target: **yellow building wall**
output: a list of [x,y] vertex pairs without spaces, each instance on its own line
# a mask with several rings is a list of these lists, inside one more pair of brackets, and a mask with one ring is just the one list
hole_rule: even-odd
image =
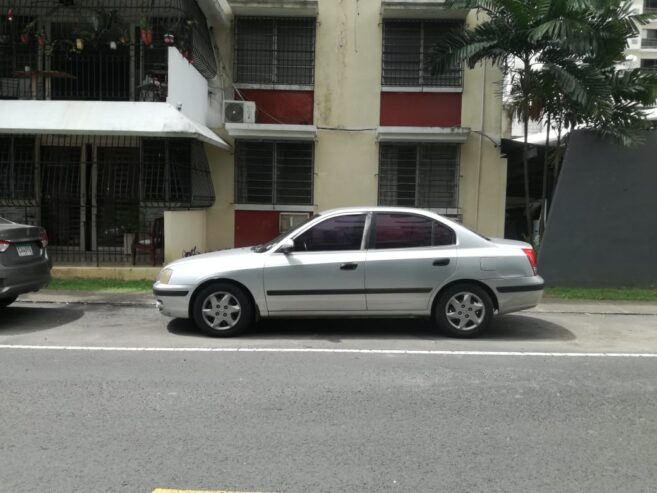
[[[465,69],[462,105],[462,126],[477,132],[471,133],[466,143],[461,146],[459,200],[464,225],[485,235],[502,237],[504,233],[504,220],[505,212],[507,161],[501,157],[499,145],[505,131],[501,94],[502,72],[489,64],[480,64],[473,69]],[[466,20],[467,26],[474,26],[477,21],[476,13],[471,13]]]
[[376,1],[339,0],[319,2],[319,20],[316,33],[315,98],[314,116],[315,124],[319,128],[315,150],[315,201],[318,210],[355,205],[375,205],[377,201],[378,148],[375,130],[379,122],[380,91],[382,46],[382,32],[380,24],[380,3]]
[[206,240],[209,251],[230,248],[234,247],[234,210],[233,206],[234,198],[234,160],[232,151],[219,149],[211,146],[206,146],[206,150],[215,192],[215,204],[207,210],[206,219]]
[[177,211],[164,211],[164,241],[165,249],[164,253],[165,263],[173,261],[183,257],[184,252],[189,252],[196,248],[197,253],[203,253],[207,251],[206,232],[206,218],[207,212],[205,208],[201,210]]
[[[377,199],[379,154],[376,132],[380,119],[382,44],[381,0],[321,0],[319,4],[316,32],[314,123],[318,129],[315,145],[314,168],[315,173],[314,204],[317,211],[338,207],[358,205],[376,205]],[[472,70],[465,70],[462,110],[462,126],[485,133],[489,139],[473,132],[461,147],[459,203],[465,225],[487,235],[502,236],[504,231],[504,213],[506,189],[506,161],[490,139],[501,142],[503,116],[499,91],[500,71],[492,67],[479,66]],[[232,151],[226,151],[206,146],[217,201],[206,213],[206,238],[209,251],[234,246],[234,161]],[[216,36],[226,72],[232,67],[232,36],[223,28]],[[478,22],[472,13],[466,21],[471,24]],[[217,129],[224,139],[226,133]]]

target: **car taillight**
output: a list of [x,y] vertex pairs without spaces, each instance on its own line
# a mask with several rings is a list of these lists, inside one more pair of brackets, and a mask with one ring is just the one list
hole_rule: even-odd
[[41,241],[44,248],[47,247],[48,243],[48,235],[46,230],[44,229],[42,229],[41,234]]
[[537,272],[537,265],[535,253],[533,249],[531,248],[527,248],[529,249],[522,249],[525,254],[526,255],[535,275]]
[[10,244],[8,241],[4,240],[0,240],[0,253],[4,252],[9,248]]

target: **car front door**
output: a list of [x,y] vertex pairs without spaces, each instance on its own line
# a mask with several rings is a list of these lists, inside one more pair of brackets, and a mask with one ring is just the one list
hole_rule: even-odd
[[363,248],[363,236],[367,214],[344,214],[328,218],[300,234],[294,238],[294,250],[288,253],[274,252],[269,255],[265,263],[264,274],[264,285],[269,313],[285,312],[349,312],[366,310],[365,293],[365,252]]
[[458,259],[457,254],[455,233],[452,229],[440,222],[425,216],[406,213],[375,213],[372,219],[365,266],[366,286],[366,301],[368,311],[417,313],[426,311],[429,307],[431,296],[435,289],[445,283],[455,272]]

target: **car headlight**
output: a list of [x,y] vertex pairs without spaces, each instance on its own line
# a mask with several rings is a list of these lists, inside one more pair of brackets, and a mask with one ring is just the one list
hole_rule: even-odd
[[158,281],[162,284],[168,284],[171,277],[173,273],[173,269],[166,268],[161,270],[158,276]]

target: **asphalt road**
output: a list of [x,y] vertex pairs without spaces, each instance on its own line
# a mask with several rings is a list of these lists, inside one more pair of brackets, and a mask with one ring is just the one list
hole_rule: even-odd
[[0,492],[152,491],[156,488],[211,490],[301,492],[330,491],[596,491],[654,491],[657,480],[657,318],[653,315],[609,315],[534,312],[500,317],[488,337],[461,342],[438,336],[427,322],[407,320],[378,321],[350,320],[265,322],[243,339],[218,340],[204,337],[185,321],[161,318],[152,308],[45,304],[18,304],[0,314]]

